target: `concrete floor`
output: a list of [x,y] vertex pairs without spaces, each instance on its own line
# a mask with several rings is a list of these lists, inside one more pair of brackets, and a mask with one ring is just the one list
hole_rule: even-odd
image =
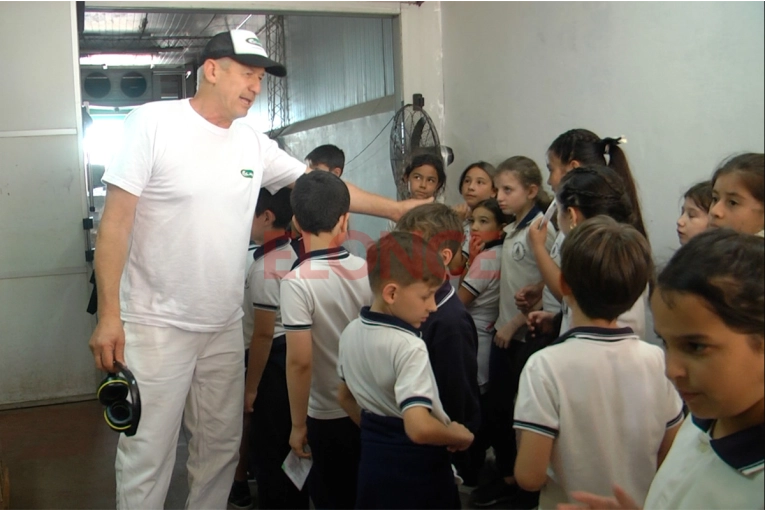
[[[0,412],[0,450],[9,472],[11,509],[115,509],[115,490],[114,463],[118,434],[110,430],[103,420],[103,407],[95,401],[4,411]],[[185,464],[187,456],[185,435],[181,433],[178,446],[178,456],[166,502],[165,509],[183,509],[188,492]]]
[[[0,411],[0,451],[10,476],[10,500],[12,509],[115,509],[114,457],[119,436],[104,423],[102,406],[95,401],[12,410]],[[164,509],[183,509],[188,493],[185,463],[188,457],[186,436],[180,431],[176,462]],[[469,508],[467,492],[460,491],[464,508]]]

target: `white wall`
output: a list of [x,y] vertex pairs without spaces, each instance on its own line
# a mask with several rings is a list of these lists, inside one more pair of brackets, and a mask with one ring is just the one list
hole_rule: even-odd
[[[389,157],[389,122],[395,112],[387,111],[380,113],[311,129],[283,137],[286,150],[296,157],[302,159],[317,146],[325,144],[334,144],[343,150],[346,156],[346,165],[343,175],[343,179],[364,189],[391,198],[396,199],[396,192]],[[383,219],[368,216],[353,214],[350,221],[350,228],[356,232],[357,242],[350,242],[345,245],[354,253],[362,256],[365,252],[362,246],[371,240],[376,240],[387,227],[388,221]]]
[[[78,67],[75,63],[76,26],[74,2],[0,2],[0,61],[14,72],[0,83],[0,242],[0,406],[45,400],[94,395],[98,378],[87,344],[93,325],[92,318],[85,311],[90,293],[89,268],[85,260],[85,233],[82,228],[82,218],[86,216],[84,174],[82,162]],[[45,36],[38,39],[29,37],[29,26]]]
[[[446,128],[441,138],[455,149],[456,163],[450,167],[449,178],[454,179],[471,160],[484,159],[495,163],[518,153],[535,159],[546,177],[545,150],[557,135],[571,128],[586,127],[603,136],[625,135],[630,142],[624,147],[640,188],[643,211],[654,250],[662,261],[677,247],[674,223],[678,214],[680,196],[691,184],[709,177],[719,161],[734,152],[763,150],[764,127],[763,2],[740,3],[654,2],[579,3],[484,3],[442,2],[444,87]],[[457,200],[457,188],[451,185],[450,199]]]

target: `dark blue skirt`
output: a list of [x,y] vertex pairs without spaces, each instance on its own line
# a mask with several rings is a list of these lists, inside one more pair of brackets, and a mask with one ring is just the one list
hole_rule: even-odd
[[435,509],[459,509],[461,505],[451,466],[450,454],[444,446],[420,445],[413,443],[405,433],[403,419],[381,416],[363,411],[361,421],[361,457],[359,466],[356,508]]

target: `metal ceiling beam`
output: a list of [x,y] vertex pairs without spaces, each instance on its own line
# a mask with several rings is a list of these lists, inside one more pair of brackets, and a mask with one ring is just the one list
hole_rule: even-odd
[[87,11],[113,12],[117,11],[130,12],[215,12],[233,14],[287,14],[324,15],[383,16],[398,16],[401,12],[400,2],[384,1],[369,2],[297,1],[284,2],[280,1],[202,1],[171,1],[167,0],[155,1],[151,0],[135,1],[126,1],[93,0],[84,2]]
[[80,56],[103,54],[148,54],[171,53],[182,53],[187,47],[162,48],[160,47],[138,47],[126,48],[122,47],[96,48],[83,48],[81,47],[79,52]]

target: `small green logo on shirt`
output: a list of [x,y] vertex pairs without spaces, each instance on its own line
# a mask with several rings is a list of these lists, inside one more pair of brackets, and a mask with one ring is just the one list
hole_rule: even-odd
[[247,169],[242,169],[241,172],[241,174],[243,177],[252,179],[254,174],[253,170]]

